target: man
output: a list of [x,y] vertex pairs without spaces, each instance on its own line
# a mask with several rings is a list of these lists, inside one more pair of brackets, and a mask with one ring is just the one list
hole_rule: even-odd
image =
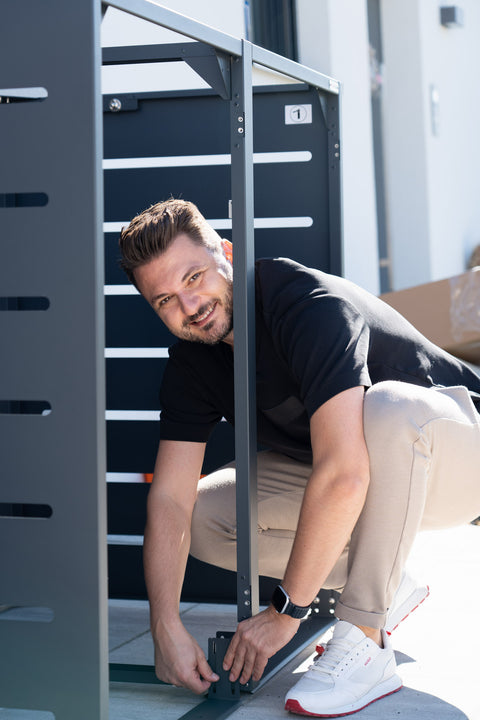
[[[411,589],[393,604],[410,548],[418,531],[468,522],[480,514],[480,419],[474,403],[480,400],[480,379],[466,366],[428,341],[389,306],[347,281],[305,267],[287,259],[267,259],[256,262],[257,385],[258,439],[268,450],[258,456],[259,572],[282,579],[267,610],[239,624],[223,663],[232,681],[259,680],[268,659],[293,637],[320,587],[339,588],[334,635],[307,673],[287,694],[286,709],[319,717],[349,714],[402,687],[387,631],[425,596]],[[235,570],[235,472],[231,465],[199,481],[206,442],[215,424],[223,417],[233,423],[233,376],[232,273],[230,244],[219,237],[192,203],[173,199],[153,206],[136,217],[121,233],[122,266],[133,283],[179,341],[171,350],[162,385],[161,439],[149,498],[145,545],[145,573],[149,596],[157,675],[162,679],[202,694],[216,678],[197,643],[184,629],[179,616],[180,594],[188,551],[202,559]]]

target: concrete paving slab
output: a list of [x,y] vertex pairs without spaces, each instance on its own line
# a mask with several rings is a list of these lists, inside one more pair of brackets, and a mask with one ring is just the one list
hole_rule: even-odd
[[109,714],[109,720],[176,720],[201,702],[203,698],[200,698],[185,690],[168,686],[125,684],[114,684],[110,693]]
[[127,603],[123,601],[109,601],[109,650],[112,652],[128,643],[134,639],[150,632],[149,619],[149,610],[147,601],[131,601]]
[[[480,564],[480,527],[467,526],[446,531],[424,533],[417,539],[409,565],[420,581],[429,583],[432,595],[393,634],[392,639],[396,652],[398,671],[404,682],[403,690],[369,706],[354,716],[361,720],[480,720]],[[184,690],[165,686],[119,685],[111,684],[111,703],[110,720],[145,720],[155,719],[177,720],[202,700]],[[314,658],[314,642],[252,695],[242,695],[242,704],[229,716],[229,720],[273,720],[295,718],[283,709],[284,694],[296,681]],[[235,618],[234,606],[199,605],[191,607],[184,617],[195,631],[202,646],[206,649],[206,639],[223,623]],[[321,640],[329,636],[329,630]]]

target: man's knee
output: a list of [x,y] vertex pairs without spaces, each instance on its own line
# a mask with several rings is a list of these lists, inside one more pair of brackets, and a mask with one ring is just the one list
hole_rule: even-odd
[[384,433],[400,432],[408,429],[414,434],[433,420],[445,418],[460,422],[471,421],[476,414],[466,389],[462,387],[446,388],[423,387],[410,383],[395,381],[384,381],[376,384],[367,390],[364,401],[364,424],[367,430],[373,428]]
[[225,468],[210,475],[200,480],[196,502],[192,516],[191,529],[191,542],[190,551],[193,556],[203,561],[227,567],[231,567],[235,553],[236,534],[235,491],[235,473],[233,468]]

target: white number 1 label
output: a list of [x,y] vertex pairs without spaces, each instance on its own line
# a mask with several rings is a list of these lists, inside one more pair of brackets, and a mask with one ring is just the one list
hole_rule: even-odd
[[304,104],[300,105],[285,105],[285,124],[308,124],[312,123],[312,104]]

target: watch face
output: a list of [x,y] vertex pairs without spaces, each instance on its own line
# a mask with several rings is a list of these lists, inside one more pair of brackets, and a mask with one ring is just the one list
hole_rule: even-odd
[[281,614],[284,612],[288,604],[289,600],[288,596],[285,592],[281,586],[277,586],[274,591],[272,597],[271,602],[277,612]]

